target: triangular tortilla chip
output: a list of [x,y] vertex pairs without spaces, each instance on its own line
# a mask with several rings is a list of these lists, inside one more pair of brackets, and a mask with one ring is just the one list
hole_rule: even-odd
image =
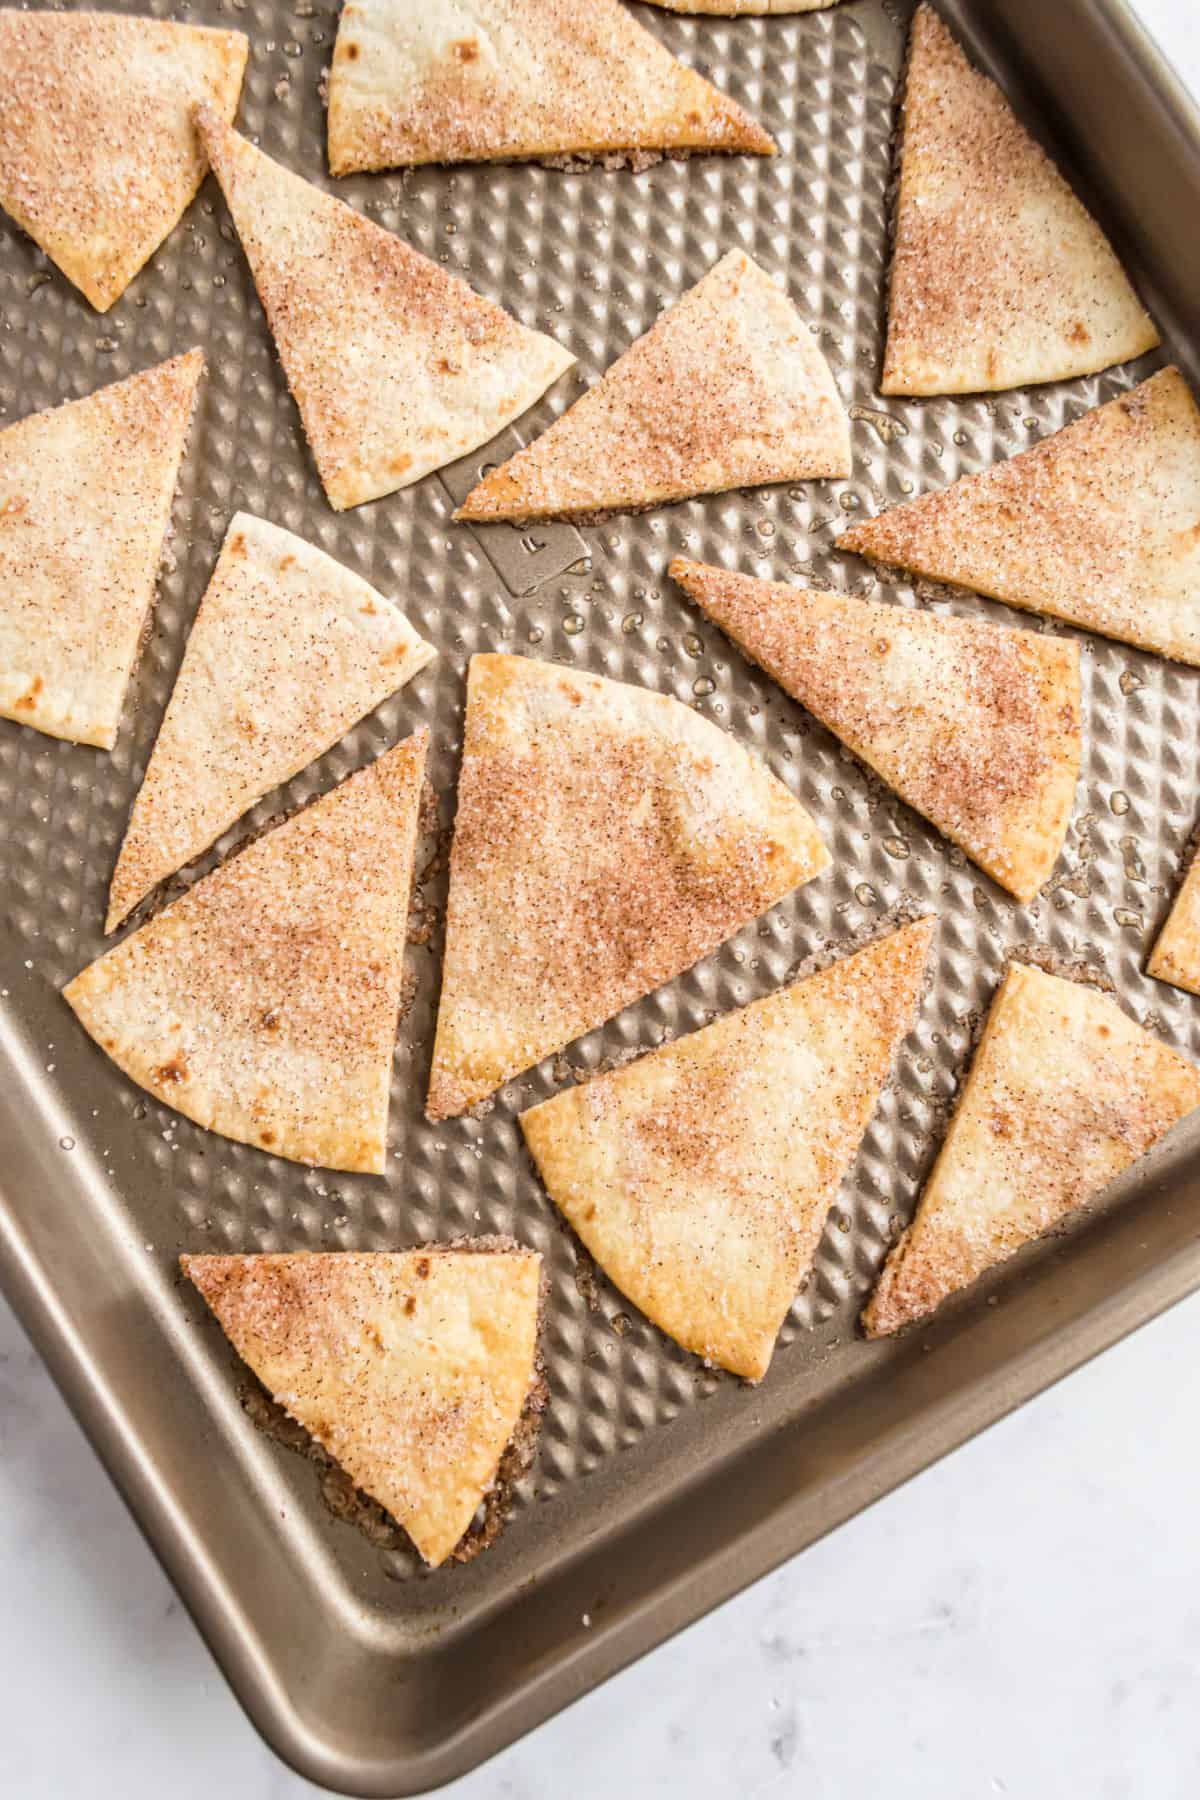
[[284,529],[241,512],[235,516],[190,634],[185,656],[133,809],[112,881],[106,930],[112,931],[153,887],[203,852],[254,803],[319,757],[364,716],[429,663],[437,655],[392,603],[325,553]]
[[1196,994],[1200,994],[1200,854],[1193,860],[1146,966],[1149,976]]
[[863,1318],[869,1336],[888,1335],[919,1319],[1103,1191],[1200,1103],[1200,1070],[1136,1024],[1111,1000],[1096,989],[1022,965],[1011,965],[999,990],[947,1136],[913,1222],[893,1250]]
[[278,165],[202,107],[196,119],[242,244],[327,496],[334,509],[344,510],[404,487],[488,442],[532,405],[575,359],[560,344],[524,326],[458,278],[335,198]]
[[235,115],[249,46],[243,33],[98,12],[30,12],[4,8],[0,17],[0,204],[102,313],[108,309],[176,225],[204,179],[206,160],[190,117],[193,104],[207,100],[226,121]]
[[932,8],[923,4],[914,18],[900,138],[900,174],[888,315],[888,336],[881,390],[884,394],[935,395],[998,390],[1075,378],[1134,358],[1158,345],[1159,336],[1102,232],[1039,146],[1028,136],[995,83],[974,69]]
[[787,788],[737,742],[688,706],[658,693],[522,657],[477,654],[470,663],[462,770],[451,859],[443,980],[428,1104],[431,1119],[453,1117],[687,968],[831,862],[813,821]]
[[796,14],[826,9],[838,4],[838,0],[648,0],[649,4],[677,13],[735,17],[743,16]]
[[135,1083],[201,1126],[295,1161],[354,1171],[384,1172],[390,1080],[401,992],[408,909],[427,734],[419,732],[235,856],[76,977],[63,992],[87,1031]]
[[900,795],[1021,901],[1031,901],[1050,874],[1063,847],[1080,770],[1082,746],[1079,646],[1073,641],[915,609],[767,582],[676,557],[669,573],[734,641]]
[[612,366],[600,380],[540,437],[485,477],[454,516],[469,521],[586,518],[611,511],[631,511],[729,488],[848,475],[851,471],[849,422],[827,363],[786,292],[742,251],[727,255]]
[[1181,375],[1172,368],[1081,418],[1064,430],[1006,462],[855,526],[841,536],[839,547],[935,580],[961,585],[1018,608],[1059,618],[1077,626],[1189,663],[1200,662],[1200,414]]
[[197,349],[83,397],[0,430],[0,714],[58,737],[111,750],[115,742],[125,695],[151,605],[204,356]]
[[911,1026],[935,924],[932,918],[907,926],[826,969],[618,1070],[569,1089],[521,1116],[521,1127],[551,1197],[612,1281],[663,1330],[689,1350],[754,1382],[766,1374],[778,1332],[814,1257],[830,1205],[858,1147],[899,1044]]
[[740,106],[679,61],[616,0],[423,0],[346,0],[339,25],[329,82],[328,143],[330,167],[335,175],[424,163],[610,156],[673,151],[775,152],[773,140]]
[[236,1350],[281,1405],[322,1444],[355,1483],[385,1507],[407,1531],[426,1562],[436,1567],[451,1554],[468,1528],[520,1417],[533,1380],[537,1340],[541,1257],[535,1253],[432,1248],[411,1252],[181,1256],[181,1266],[200,1291]]

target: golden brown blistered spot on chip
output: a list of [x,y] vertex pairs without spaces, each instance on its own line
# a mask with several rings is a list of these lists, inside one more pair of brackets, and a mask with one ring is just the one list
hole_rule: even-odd
[[478,60],[479,54],[479,47],[476,39],[463,39],[453,43],[451,47],[453,53],[458,62],[466,64]]
[[188,1070],[185,1058],[178,1055],[160,1066],[155,1072],[157,1080],[163,1085],[172,1085],[180,1083],[187,1078]]
[[28,691],[16,700],[14,704],[16,709],[25,710],[33,710],[39,697],[43,691],[44,685],[42,676],[35,676]]
[[416,1274],[422,1279],[428,1278],[431,1272],[431,1266],[428,1258],[423,1258],[415,1264]]

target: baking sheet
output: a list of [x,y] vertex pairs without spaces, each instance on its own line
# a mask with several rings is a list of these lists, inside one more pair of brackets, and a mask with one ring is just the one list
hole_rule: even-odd
[[[251,1709],[283,1754],[343,1791],[413,1792],[460,1769],[1200,1279],[1189,1190],[1197,1135],[1185,1130],[1079,1232],[1037,1249],[901,1345],[863,1345],[853,1323],[892,1238],[911,1212],[974,1035],[1008,953],[1023,949],[1101,970],[1137,1018],[1200,1057],[1200,1004],[1140,974],[1200,806],[1200,673],[1082,635],[1088,753],[1064,860],[1042,900],[1021,909],[893,798],[695,612],[663,575],[672,553],[915,603],[833,548],[841,525],[1022,449],[1146,376],[1164,355],[1086,381],[962,402],[877,399],[893,111],[908,6],[864,0],[805,17],[726,21],[638,11],[670,47],[743,101],[781,142],[779,159],[665,161],[642,174],[471,168],[330,180],[318,86],[337,27],[333,5],[252,3],[188,8],[189,21],[240,26],[253,40],[240,123],[270,154],[339,194],[575,351],[580,365],[499,444],[403,493],[339,517],[324,502],[238,243],[211,178],[182,224],[108,315],[96,316],[26,239],[0,219],[0,421],[13,420],[200,343],[209,357],[153,628],[112,758],[0,721],[0,1144],[0,1273]],[[266,800],[197,867],[203,873],[261,822],[327,788],[421,722],[433,728],[431,775],[451,821],[467,657],[486,648],[545,657],[672,692],[754,747],[821,820],[835,866],[676,982],[509,1088],[487,1116],[431,1127],[422,1116],[437,990],[443,876],[424,888],[440,929],[409,957],[418,985],[397,1046],[387,1180],[306,1171],[204,1133],[137,1091],[83,1038],[57,992],[99,949],[107,879],[195,611],[231,514],[241,506],[302,533],[394,597],[440,658],[309,771]],[[838,1201],[764,1387],[753,1393],[675,1349],[585,1262],[534,1177],[514,1117],[567,1079],[774,989],[796,969],[871,934],[901,905],[941,914],[935,983]],[[228,1346],[174,1272],[178,1250],[388,1249],[465,1234],[508,1233],[543,1251],[549,1268],[548,1405],[539,1451],[500,1543],[468,1567],[425,1573],[406,1549],[376,1546],[322,1506],[316,1471],[250,1428]],[[852,479],[709,498],[592,527],[464,528],[449,515],[481,469],[542,429],[724,251],[738,244],[784,281],[815,329],[855,422]],[[1110,5],[1066,0],[1033,75],[1066,96],[1048,119],[1069,150],[1086,130],[1097,76],[1149,122],[1090,163],[1088,196],[1118,235],[1186,366],[1200,337],[1162,221],[1137,198],[1187,179],[1200,202],[1200,150],[1179,102]],[[944,10],[1011,75],[1047,28],[1044,7],[961,2]],[[922,589],[924,605],[1038,626],[989,602]]]

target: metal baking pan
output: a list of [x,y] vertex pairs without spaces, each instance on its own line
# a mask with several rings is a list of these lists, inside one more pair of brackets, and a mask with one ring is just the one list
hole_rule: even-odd
[[[3,1285],[254,1720],[282,1757],[312,1779],[361,1796],[414,1794],[457,1775],[1200,1283],[1200,1134],[1186,1129],[1066,1236],[1035,1247],[912,1336],[869,1346],[854,1319],[898,1224],[909,1215],[1004,955],[1024,946],[1103,967],[1131,1011],[1200,1057],[1200,1004],[1141,975],[1200,803],[1200,673],[1085,637],[1086,781],[1059,876],[1036,907],[1020,910],[878,786],[673,592],[662,572],[675,550],[780,577],[864,585],[864,568],[832,553],[837,523],[1011,454],[1145,375],[1156,359],[1097,379],[989,399],[883,404],[873,393],[880,353],[894,101],[908,9],[889,0],[851,0],[827,13],[732,22],[644,12],[651,29],[749,105],[782,143],[779,159],[667,161],[643,173],[472,168],[353,179],[337,191],[576,350],[589,381],[724,249],[740,243],[789,283],[857,413],[852,480],[712,498],[585,530],[471,531],[450,523],[452,503],[495,450],[395,497],[337,517],[323,500],[243,260],[213,182],[115,309],[98,318],[8,223],[0,225],[0,415],[11,420],[199,342],[210,362],[175,515],[174,553],[117,750],[110,759],[0,721],[0,1274]],[[441,657],[344,743],[251,815],[251,826],[332,783],[422,720],[434,728],[433,777],[450,820],[467,655],[488,646],[551,657],[664,689],[701,707],[763,755],[823,821],[837,864],[704,964],[569,1051],[579,1070],[775,987],[803,958],[858,937],[901,900],[941,912],[937,976],[920,1021],[843,1190],[767,1381],[754,1392],[700,1368],[580,1265],[520,1146],[514,1113],[564,1077],[561,1060],[516,1083],[489,1117],[431,1128],[422,1118],[440,945],[409,951],[419,986],[399,1039],[387,1180],[308,1172],[202,1133],[142,1096],[84,1039],[57,994],[100,947],[103,896],[132,795],[226,522],[239,505],[301,531],[396,597]],[[228,1347],[174,1272],[179,1250],[403,1246],[467,1232],[511,1233],[546,1252],[551,1284],[546,1346],[552,1401],[509,1527],[484,1557],[431,1574],[330,1513],[313,1466],[252,1428]],[[1118,243],[1165,332],[1168,353],[1200,379],[1200,122],[1120,0],[945,0],[944,12],[1054,150]],[[268,151],[326,185],[319,83],[336,27],[334,0],[211,0],[187,17],[242,25],[254,43],[241,118]],[[1003,617],[1005,610],[960,594],[933,603]],[[561,393],[520,424],[526,438],[565,403]]]

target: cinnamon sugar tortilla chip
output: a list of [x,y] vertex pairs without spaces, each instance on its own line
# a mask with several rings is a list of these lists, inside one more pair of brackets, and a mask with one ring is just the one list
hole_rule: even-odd
[[536,440],[486,476],[455,515],[469,521],[572,518],[610,511],[630,511],[729,488],[848,475],[851,470],[849,422],[828,365],[787,294],[742,251],[727,255],[612,366],[598,383]]
[[194,350],[93,393],[0,429],[0,714],[52,735],[111,750],[116,740],[124,699],[150,609],[203,361],[202,352]]
[[416,734],[229,860],[76,977],[63,993],[87,1031],[128,1076],[158,1099],[207,1129],[298,1162],[379,1174],[385,1167],[388,1107],[427,733]]
[[546,1187],[586,1247],[621,1291],[685,1348],[754,1382],[766,1373],[779,1329],[812,1262],[830,1205],[858,1148],[899,1044],[911,1027],[935,924],[928,918],[902,928],[824,970],[630,1064],[563,1092],[520,1116],[522,1128]]
[[429,1248],[409,1252],[181,1256],[181,1267],[203,1296],[238,1354],[286,1410],[319,1441],[353,1481],[386,1508],[407,1531],[426,1563],[437,1566],[450,1556],[470,1524],[519,1419],[535,1373],[541,1257],[536,1253]]
[[914,18],[900,138],[900,172],[882,390],[883,394],[934,395],[996,390],[1075,378],[1136,357],[1158,345],[1159,336],[1101,230],[1041,149],[1019,123],[998,87],[971,65],[931,6],[921,5]]
[[603,156],[686,151],[774,153],[774,141],[740,106],[679,61],[616,0],[409,0],[346,0],[340,20],[329,83],[328,143],[330,167],[335,175],[423,163]]
[[783,784],[732,738],[690,708],[661,694],[522,657],[481,654],[470,663],[463,761],[451,861],[443,980],[428,1104],[431,1119],[452,1117],[684,970],[830,862],[811,817]]
[[1080,771],[1082,743],[1079,645],[1073,641],[920,610],[764,581],[676,558],[669,572],[717,625],[901,796],[1019,899],[1031,901],[1051,874],[1064,842]]
[[1200,1070],[1131,1020],[1116,1003],[1095,989],[1018,964],[1011,965],[994,1003],[947,1137],[912,1223],[894,1248],[863,1318],[869,1336],[886,1336],[929,1314],[946,1299],[1098,1195],[1200,1103]]
[[410,484],[486,443],[533,404],[574,360],[558,343],[524,326],[454,276],[348,206],[270,160],[206,109],[197,109],[199,128],[241,241],[328,499],[335,510],[355,506]]
[[840,547],[936,580],[968,587],[1012,606],[1044,614],[1191,664],[1200,663],[1200,413],[1179,370],[1169,368],[1011,460],[882,514],[842,534]]
[[192,105],[206,100],[226,122],[235,116],[249,44],[244,34],[103,12],[0,9],[0,203],[101,313],[109,308],[176,225],[204,179],[206,160],[190,116]]
[[759,15],[796,14],[826,9],[838,4],[840,0],[648,0],[648,4],[679,13],[735,17]]
[[152,888],[199,855],[253,804],[325,752],[358,721],[431,661],[436,654],[391,602],[318,548],[264,520],[239,512],[229,526],[223,548],[193,624],[181,668],[133,809],[112,880],[106,929],[112,931]]
[[1147,973],[1152,977],[1193,993],[1200,994],[1200,857],[1194,857],[1146,966]]

